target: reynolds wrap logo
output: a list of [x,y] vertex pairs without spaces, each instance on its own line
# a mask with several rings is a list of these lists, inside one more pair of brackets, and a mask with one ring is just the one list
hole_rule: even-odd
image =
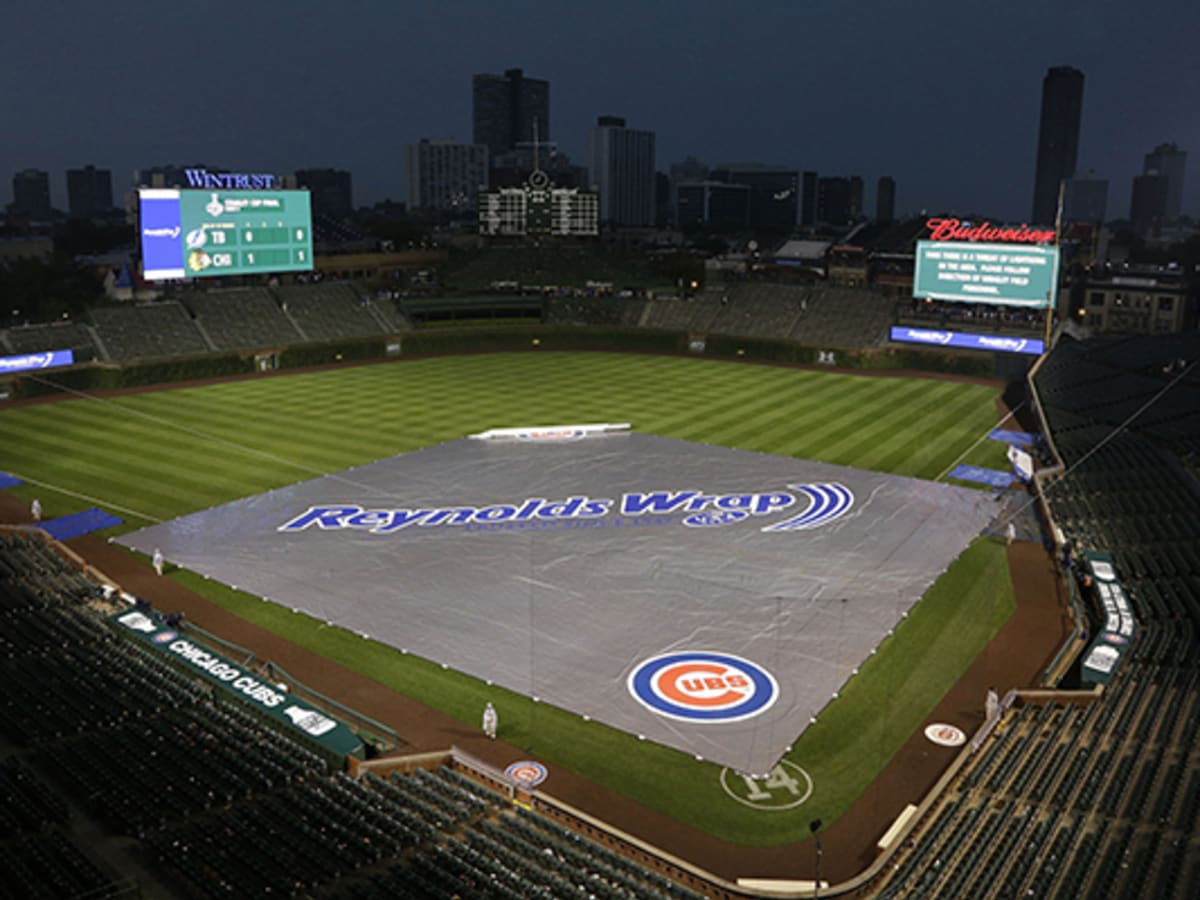
[[323,531],[351,530],[385,535],[412,528],[462,527],[466,530],[507,530],[600,527],[606,524],[661,525],[679,522],[688,527],[717,527],[747,520],[754,521],[796,508],[802,498],[807,502],[794,514],[759,527],[764,532],[807,530],[825,525],[845,515],[854,505],[854,493],[839,483],[789,485],[789,490],[767,493],[705,493],[694,490],[626,493],[618,500],[580,495],[561,500],[530,498],[496,505],[385,509],[351,504],[314,505],[276,529],[280,532],[299,532],[314,528]]
[[1024,352],[1028,342],[1024,339],[984,336],[980,336],[979,341],[980,345],[989,349],[1001,350],[1011,352]]
[[45,368],[49,366],[53,358],[53,353],[36,353],[22,356],[0,358],[0,369],[19,370]]
[[37,353],[29,353],[16,356],[0,357],[0,372],[16,372],[70,365],[74,363],[72,350],[57,350]]
[[939,331],[910,328],[906,330],[908,339],[914,341],[941,345],[945,345],[950,343],[953,337],[953,333]]
[[170,227],[143,228],[143,236],[153,238],[157,237],[175,239],[179,237],[181,230],[179,226]]

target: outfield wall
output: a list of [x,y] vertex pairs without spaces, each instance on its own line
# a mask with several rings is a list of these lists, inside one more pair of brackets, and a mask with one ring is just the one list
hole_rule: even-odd
[[[526,351],[601,351],[695,355],[711,358],[808,365],[821,363],[825,349],[788,342],[720,335],[705,335],[703,351],[689,350],[689,333],[625,327],[549,326],[525,325],[504,327],[425,329],[390,338],[379,337],[251,351],[132,362],[124,364],[92,363],[57,369],[48,374],[24,373],[0,378],[0,400],[17,400],[65,392],[107,390],[255,374],[257,355],[272,353],[281,370],[403,357]],[[834,370],[911,370],[971,377],[1007,379],[1013,377],[1011,354],[971,351],[930,350],[898,347],[835,351],[834,363],[824,363]]]

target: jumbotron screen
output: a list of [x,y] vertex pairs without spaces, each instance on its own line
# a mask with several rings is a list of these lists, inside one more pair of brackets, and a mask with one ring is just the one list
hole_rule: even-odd
[[307,271],[313,268],[310,195],[307,191],[139,189],[139,227],[144,279],[151,280],[180,279],[290,271]]
[[1057,291],[1059,252],[1055,247],[986,243],[935,241],[921,241],[917,243],[912,296],[939,300],[1043,308],[1053,305]]

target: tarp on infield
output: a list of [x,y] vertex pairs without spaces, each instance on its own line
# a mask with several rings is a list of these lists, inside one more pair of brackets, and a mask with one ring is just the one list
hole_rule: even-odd
[[973,490],[819,463],[628,433],[549,440],[453,441],[261,494],[122,536],[119,542],[147,553],[159,546],[169,561],[546,702],[749,773],[765,773],[906,612],[989,521],[992,498]]

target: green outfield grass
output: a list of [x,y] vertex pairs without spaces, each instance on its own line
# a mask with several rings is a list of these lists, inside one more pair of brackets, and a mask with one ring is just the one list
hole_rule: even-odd
[[[997,388],[930,379],[873,377],[668,357],[609,354],[526,353],[415,360],[169,390],[104,400],[84,399],[0,411],[0,467],[32,482],[11,491],[22,498],[40,497],[49,517],[101,504],[127,519],[125,530],[491,427],[627,420],[641,432],[928,478],[939,477],[955,460],[1004,469],[1003,445],[981,439],[996,422]],[[1013,608],[1002,546],[980,539],[966,552],[794,746],[787,758],[811,774],[815,789],[805,805],[787,812],[758,812],[728,798],[716,767],[515,695],[501,695],[501,736],[541,759],[558,763],[721,837],[749,844],[779,844],[802,839],[813,817],[831,823],[850,805],[986,644]],[[492,687],[234,591],[179,571],[172,576],[239,615],[385,684],[473,724]]]

